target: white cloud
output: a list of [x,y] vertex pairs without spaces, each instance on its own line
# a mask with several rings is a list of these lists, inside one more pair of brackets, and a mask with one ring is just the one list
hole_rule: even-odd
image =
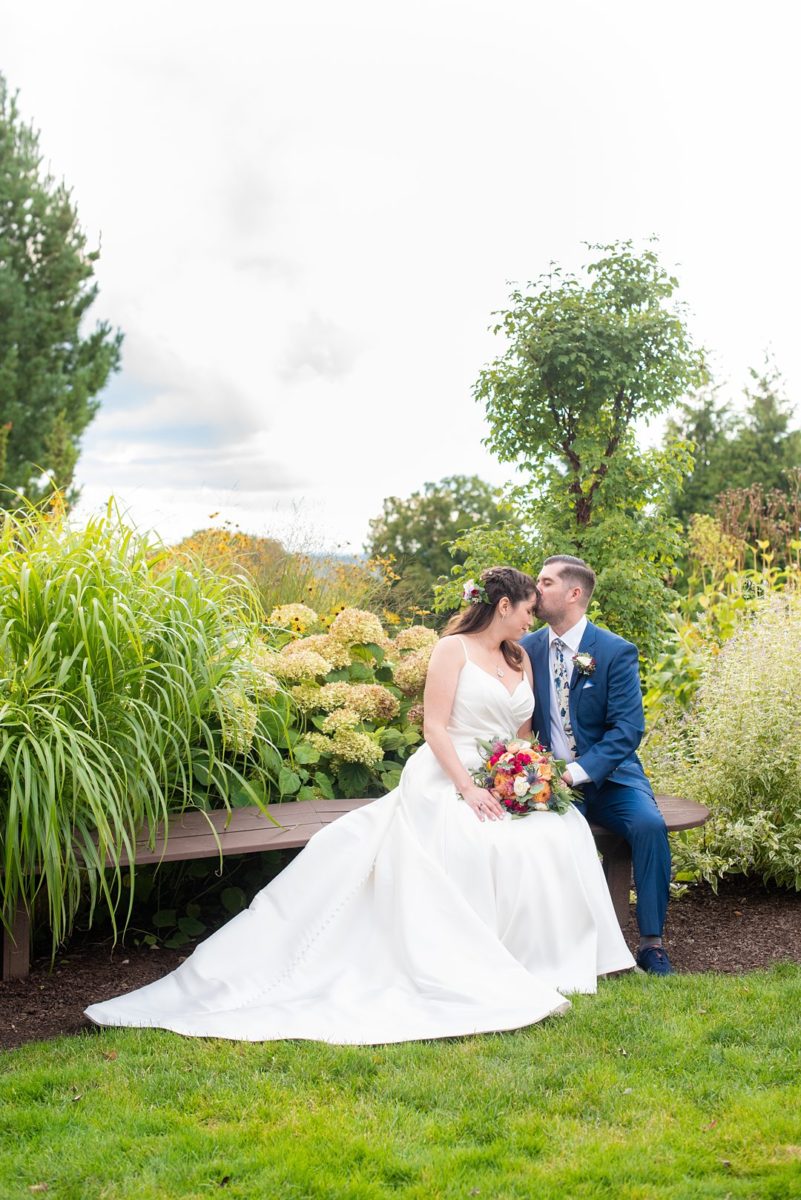
[[485,329],[507,295],[506,281],[534,279],[554,259],[574,268],[585,258],[581,242],[661,234],[664,260],[677,263],[698,339],[710,346],[736,393],[769,342],[795,396],[801,389],[801,356],[794,315],[797,277],[795,123],[799,89],[791,6],[677,0],[668,11],[632,0],[602,6],[583,0],[548,7],[525,0],[412,0],[395,10],[363,0],[231,3],[32,0],[5,23],[3,68],[27,119],[41,129],[45,158],[70,184],[91,237],[102,235],[98,313],[126,330],[124,366],[86,438],[79,469],[87,507],[100,502],[107,487],[119,488],[140,523],[179,533],[201,524],[218,507],[247,527],[290,529],[293,520],[317,526],[320,538],[359,546],[385,495],[408,493],[443,475],[477,472],[495,483],[509,475],[480,445],[486,427],[470,392],[479,369],[499,348]]

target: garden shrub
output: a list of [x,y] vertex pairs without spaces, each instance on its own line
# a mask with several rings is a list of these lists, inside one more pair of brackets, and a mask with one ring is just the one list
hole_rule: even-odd
[[437,631],[418,625],[399,630],[393,639],[386,634],[378,617],[369,611],[344,606],[326,618],[302,603],[277,606],[269,616],[267,669],[288,688],[288,700],[281,700],[283,724],[272,729],[273,738],[287,756],[278,779],[280,799],[377,796],[397,785],[404,760],[421,740],[422,708],[420,704],[430,652],[438,638]]
[[644,761],[657,788],[685,795],[708,806],[712,815],[705,829],[679,836],[676,843],[676,867],[698,873],[712,882],[727,872],[750,874],[801,890],[801,625],[801,594],[793,588],[750,601],[748,612],[729,638],[705,660],[700,684],[685,710],[669,708],[644,745]]

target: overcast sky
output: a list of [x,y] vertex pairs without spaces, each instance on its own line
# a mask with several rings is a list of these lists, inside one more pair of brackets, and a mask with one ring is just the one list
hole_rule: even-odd
[[486,427],[470,390],[481,366],[502,349],[486,328],[508,294],[508,282],[535,279],[552,259],[574,268],[587,258],[581,243],[660,235],[663,260],[677,269],[697,340],[711,349],[717,374],[735,396],[770,346],[793,399],[801,396],[799,317],[798,69],[795,6],[783,2],[595,0],[409,0],[392,6],[371,0],[225,0],[28,0],[0,1],[0,67],[40,140],[49,169],[71,186],[83,225],[101,248],[97,314],[125,330],[124,362],[84,440],[78,472],[86,512],[115,493],[137,523],[171,540],[226,518],[249,531],[358,551],[385,495],[408,495],[428,481],[463,472],[501,483],[508,474],[480,446]]

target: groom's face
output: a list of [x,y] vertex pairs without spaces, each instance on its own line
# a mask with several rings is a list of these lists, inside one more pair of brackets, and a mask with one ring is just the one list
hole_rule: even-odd
[[560,623],[564,618],[570,607],[568,597],[574,589],[561,577],[561,564],[552,564],[543,568],[537,579],[538,598],[535,609],[535,615],[541,620],[549,624]]

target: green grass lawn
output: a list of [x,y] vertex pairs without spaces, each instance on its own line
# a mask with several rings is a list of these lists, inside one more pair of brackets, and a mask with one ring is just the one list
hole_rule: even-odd
[[721,1197],[797,1200],[801,1192],[801,967],[785,966],[738,977],[682,976],[661,980],[632,975],[604,982],[597,997],[578,997],[568,1015],[510,1034],[384,1047],[337,1048],[311,1043],[244,1044],[185,1039],[161,1032],[105,1031],[24,1047],[0,1058],[0,1195],[4,1197],[115,1198],[321,1198],[615,1197],[624,1200]]

